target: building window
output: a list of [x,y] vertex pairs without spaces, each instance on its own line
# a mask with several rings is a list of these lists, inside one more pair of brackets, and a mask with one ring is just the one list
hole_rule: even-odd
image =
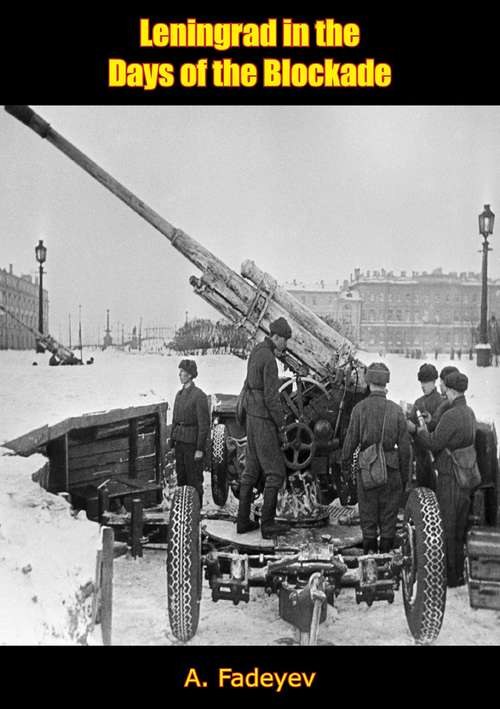
[[402,311],[398,310],[396,312],[396,319],[397,321],[401,321],[401,312]]
[[389,309],[387,313],[387,319],[390,321],[394,320],[393,319],[393,310],[391,309]]

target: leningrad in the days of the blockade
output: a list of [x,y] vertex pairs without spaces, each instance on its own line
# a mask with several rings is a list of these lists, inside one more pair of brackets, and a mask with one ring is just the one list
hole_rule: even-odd
[[496,426],[500,420],[500,273],[495,238],[495,199],[500,193],[500,174],[493,158],[500,141],[499,107],[234,107],[33,107],[8,104],[0,117],[0,145],[2,149],[0,279],[0,542],[0,645],[498,645],[500,641],[500,480]]

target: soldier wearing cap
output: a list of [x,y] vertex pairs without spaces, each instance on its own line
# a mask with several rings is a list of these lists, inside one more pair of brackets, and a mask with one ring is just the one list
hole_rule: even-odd
[[395,403],[386,399],[386,385],[390,379],[390,371],[384,363],[372,363],[367,369],[365,378],[370,390],[370,395],[356,405],[353,409],[342,451],[343,466],[350,466],[354,453],[359,445],[361,451],[381,441],[383,428],[383,445],[387,468],[387,482],[383,487],[367,490],[363,488],[362,479],[358,474],[358,498],[360,521],[363,537],[363,548],[365,553],[375,552],[379,551],[378,534],[380,530],[380,552],[385,553],[393,549],[398,512],[404,486],[408,477],[410,458],[410,441],[405,418],[402,409]]
[[432,433],[421,427],[417,428],[417,434],[422,444],[434,453],[438,472],[437,493],[445,532],[448,586],[452,587],[464,584],[464,548],[470,502],[470,490],[459,487],[453,474],[451,457],[448,452],[475,444],[476,422],[474,413],[467,403],[464,394],[468,386],[468,379],[465,374],[455,371],[445,375],[444,386],[449,407],[442,415]]
[[210,425],[210,418],[207,395],[193,383],[198,374],[195,360],[183,359],[179,365],[179,377],[182,387],[176,396],[173,409],[172,430],[172,439],[175,445],[176,472],[178,485],[188,485],[193,487],[198,491],[201,507],[203,499],[203,468],[206,442]]
[[[424,419],[429,421],[443,401],[443,397],[436,387],[436,381],[438,378],[438,372],[434,365],[426,363],[420,366],[417,377],[420,382],[423,393],[423,395],[416,400],[412,408],[407,425],[410,433],[415,433],[418,423],[418,416],[417,411],[421,413]],[[434,475],[430,458],[426,449],[420,445],[418,438],[414,438],[414,444],[417,485],[435,489]]]
[[459,372],[458,368],[452,365],[443,367],[439,375],[439,388],[441,395],[441,403],[430,417],[424,414],[424,418],[426,422],[429,431],[434,431],[442,415],[450,406],[450,402],[446,395],[446,387],[444,382],[447,375],[454,372]]
[[261,515],[261,533],[264,538],[271,538],[288,530],[289,526],[275,521],[278,492],[284,481],[286,470],[281,445],[281,440],[284,417],[279,391],[280,384],[276,356],[285,350],[287,341],[293,335],[290,327],[285,318],[281,317],[270,324],[270,335],[254,347],[248,360],[247,371],[246,431],[247,435],[247,445],[245,469],[240,480],[239,503],[237,522],[237,532],[241,534],[258,528],[258,523],[250,518],[250,512],[253,489],[257,484],[261,475],[264,479],[264,497]]

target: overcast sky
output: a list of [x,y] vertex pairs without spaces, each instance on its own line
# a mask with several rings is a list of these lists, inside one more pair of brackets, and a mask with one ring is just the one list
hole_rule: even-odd
[[[500,210],[500,107],[285,107],[209,107],[78,107],[32,106],[55,129],[176,226],[185,230],[238,272],[241,262],[249,257],[281,282],[293,279],[343,281],[357,266],[362,269],[480,271],[481,261],[477,217],[486,202],[497,215]],[[105,309],[110,308],[112,323],[122,322],[128,330],[143,317],[143,324],[181,324],[186,313],[218,319],[218,314],[193,293],[187,279],[198,271],[158,232],[51,145],[2,110],[0,114],[0,267],[13,265],[15,274],[35,273],[34,245],[42,238],[48,247],[46,283],[50,301],[50,328],[53,336],[66,335],[68,312],[76,321],[81,303],[85,334],[89,341],[105,323]],[[500,215],[489,261],[490,276],[500,278]]]

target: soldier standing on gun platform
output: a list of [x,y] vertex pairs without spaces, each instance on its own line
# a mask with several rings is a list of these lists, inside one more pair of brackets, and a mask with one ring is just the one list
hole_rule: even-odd
[[445,534],[448,586],[452,587],[464,585],[464,548],[470,504],[470,490],[459,486],[452,469],[452,459],[448,451],[453,451],[473,445],[475,441],[476,423],[474,412],[467,406],[465,395],[468,385],[468,377],[457,371],[445,375],[444,385],[447,397],[450,403],[449,408],[441,415],[434,432],[430,433],[423,427],[417,428],[417,434],[423,445],[435,454],[438,473],[437,496],[441,512]]
[[201,508],[203,499],[203,469],[206,441],[210,426],[210,417],[207,397],[205,393],[195,385],[193,381],[198,375],[196,364],[194,360],[184,359],[179,363],[179,378],[183,388],[177,393],[174,404],[172,423],[172,439],[175,444],[175,464],[178,486],[188,485],[194,487],[199,495]]
[[291,329],[285,318],[281,317],[270,324],[270,336],[253,348],[248,361],[247,372],[246,426],[247,440],[246,463],[241,479],[237,525],[237,533],[241,534],[257,529],[259,525],[256,521],[250,519],[250,512],[253,488],[257,483],[262,473],[264,477],[264,497],[261,515],[261,534],[266,540],[289,530],[289,525],[276,522],[275,517],[278,493],[285,478],[286,470],[281,445],[282,430],[284,423],[284,414],[280,399],[278,369],[274,352],[283,352],[292,333]]
[[342,451],[342,461],[344,466],[351,465],[352,457],[359,444],[362,452],[372,445],[380,442],[383,428],[383,448],[385,455],[387,470],[387,483],[382,487],[366,490],[358,473],[358,498],[360,521],[363,537],[363,549],[365,553],[377,553],[379,549],[377,536],[380,529],[380,553],[386,553],[393,548],[398,513],[404,487],[407,481],[410,461],[410,441],[405,418],[402,409],[395,403],[386,399],[386,385],[390,379],[390,371],[384,363],[372,363],[367,369],[365,378],[370,390],[370,395],[353,407],[349,425]]

